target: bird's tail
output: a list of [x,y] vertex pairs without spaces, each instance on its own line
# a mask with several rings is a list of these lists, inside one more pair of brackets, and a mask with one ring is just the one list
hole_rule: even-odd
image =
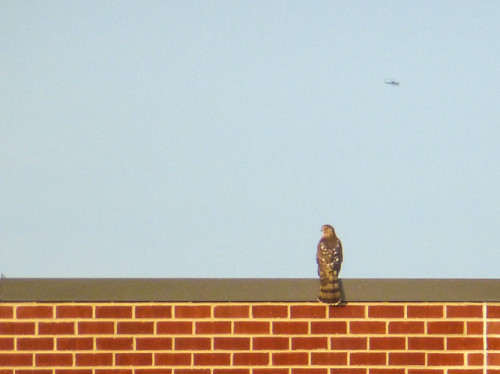
[[334,305],[340,304],[341,300],[340,284],[339,283],[338,277],[334,277],[330,282],[322,282],[319,293],[318,300],[323,303]]

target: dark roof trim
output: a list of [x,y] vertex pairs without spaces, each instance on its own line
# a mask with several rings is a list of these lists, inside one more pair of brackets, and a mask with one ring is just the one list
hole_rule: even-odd
[[[243,279],[239,278],[227,279],[175,279],[0,279],[0,302],[162,302],[307,302],[316,301],[319,284],[319,279]],[[341,287],[344,301],[349,302],[500,302],[500,279],[341,279]]]

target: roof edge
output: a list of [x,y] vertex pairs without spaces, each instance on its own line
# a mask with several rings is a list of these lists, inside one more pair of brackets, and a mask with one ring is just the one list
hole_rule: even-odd
[[[8,278],[0,280],[0,302],[311,302],[316,301],[320,281],[315,278],[201,278],[138,278],[134,279],[116,278]],[[383,279],[355,278],[357,279],[340,279],[342,295],[345,302],[500,302],[500,279]]]

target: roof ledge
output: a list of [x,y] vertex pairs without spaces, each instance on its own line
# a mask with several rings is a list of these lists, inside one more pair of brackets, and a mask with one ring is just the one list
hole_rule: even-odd
[[[311,302],[316,301],[319,284],[319,279],[289,278],[219,278],[121,279],[114,278],[69,279],[59,278],[49,279],[27,278],[0,279],[0,302]],[[346,302],[500,302],[500,279],[341,279],[342,298]]]

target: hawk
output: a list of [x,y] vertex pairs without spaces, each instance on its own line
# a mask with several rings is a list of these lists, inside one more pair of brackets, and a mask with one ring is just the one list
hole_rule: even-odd
[[318,299],[321,302],[329,304],[338,305],[341,301],[341,296],[338,278],[340,272],[343,259],[342,245],[341,242],[336,235],[333,227],[329,225],[323,225],[321,229],[323,233],[323,235],[318,244],[317,249],[317,254],[316,258],[318,266],[318,274],[320,278],[320,287]]

